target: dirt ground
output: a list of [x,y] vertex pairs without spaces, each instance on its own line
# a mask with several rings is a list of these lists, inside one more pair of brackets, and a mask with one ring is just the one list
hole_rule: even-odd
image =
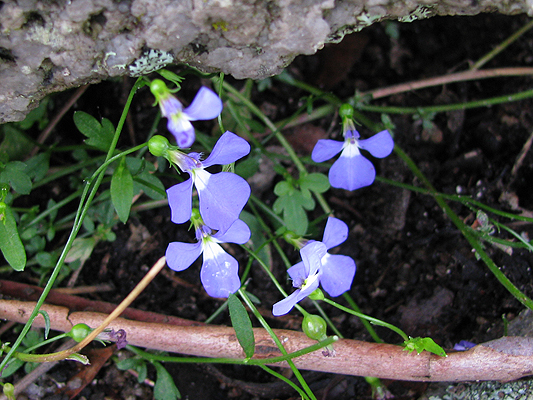
[[[481,343],[504,334],[503,316],[511,321],[524,307],[503,288],[473,253],[471,247],[431,197],[377,182],[370,187],[351,192],[333,189],[324,195],[335,210],[335,214],[350,226],[350,237],[337,251],[355,258],[358,270],[350,293],[364,313],[399,326],[411,336],[430,336],[447,349],[462,339]],[[489,14],[472,17],[439,17],[407,24],[383,23],[349,36],[339,45],[328,45],[315,56],[299,57],[287,69],[295,77],[344,98],[354,93],[464,70],[527,22],[527,17]],[[527,211],[533,209],[533,153],[529,152],[517,172],[511,173],[518,155],[533,130],[533,103],[530,99],[501,105],[438,114],[429,128],[409,115],[390,115],[395,127],[395,141],[413,159],[439,192],[469,195],[494,208],[512,211],[512,201]],[[126,225],[116,226],[117,241],[99,244],[80,276],[78,285],[112,284],[115,291],[89,296],[94,299],[117,303],[126,296],[153,263],[163,254],[169,241],[188,240],[186,228],[171,224],[169,209],[164,207],[135,214]],[[298,398],[285,384],[254,368],[238,366],[166,365],[185,399],[279,399]],[[221,301],[209,298],[201,288],[198,265],[178,274],[165,270],[132,305],[140,309],[202,321],[217,309]],[[418,107],[463,102],[510,94],[531,88],[531,77],[514,77],[461,82],[396,95],[373,101],[375,105]],[[150,398],[150,388],[108,362],[81,395],[87,399],[119,399]],[[101,83],[90,88],[73,108],[116,121],[133,79]],[[370,390],[363,378],[305,372],[305,376],[318,398],[334,400],[370,398]],[[272,86],[264,92],[253,91],[253,101],[274,121],[290,116],[308,93],[273,80]],[[512,256],[488,244],[485,248],[502,271],[528,296],[533,296],[532,253],[514,249]],[[302,156],[307,156],[318,137],[340,138],[339,119],[331,116],[284,132]],[[131,132],[119,144],[124,147],[143,142],[157,111],[148,90],[142,90],[135,99],[131,115]],[[529,66],[533,61],[533,32],[529,32],[483,68]],[[373,160],[380,176],[413,185],[421,185],[395,154],[383,160]],[[260,270],[253,270],[248,290],[261,299],[265,311],[279,299],[273,285]],[[358,319],[332,310],[327,311],[345,337],[372,341]],[[415,399],[425,392],[427,384],[387,382],[390,391],[399,399]],[[77,144],[83,139],[73,131],[71,114],[66,116],[56,131],[63,144]],[[59,365],[39,385],[69,381],[73,368]],[[301,319],[295,312],[286,317],[268,320],[272,327],[297,329]],[[454,210],[469,225],[476,219],[472,211],[461,205],[451,203]],[[185,99],[198,87],[197,77],[184,84]],[[271,203],[274,180],[265,185],[262,200]],[[532,225],[516,224],[512,227],[533,237]],[[392,332],[376,328],[384,340],[398,341]],[[274,272],[284,282],[284,266],[275,261]],[[34,282],[30,271],[16,277],[25,282]],[[218,324],[229,324],[227,314],[213,321]],[[54,96],[59,107],[69,94]],[[61,398],[62,394],[46,394],[44,399]],[[370,118],[379,121],[380,115],[367,113]],[[371,134],[367,129],[361,128],[362,136]],[[210,122],[198,126],[209,130]],[[169,174],[166,185],[175,182]],[[150,369],[149,378],[154,379],[156,373]]]

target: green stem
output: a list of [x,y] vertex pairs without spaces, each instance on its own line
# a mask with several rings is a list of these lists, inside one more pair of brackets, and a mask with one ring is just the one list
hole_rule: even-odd
[[[361,319],[361,321],[363,325],[367,330],[375,342],[379,343],[383,343],[384,341],[380,338],[371,325],[366,319]],[[352,298],[346,291],[343,295],[343,297],[354,311],[360,313],[361,313],[361,310]]]
[[533,27],[533,19],[524,26],[517,31],[508,38],[502,42],[492,50],[481,58],[473,65],[471,66],[470,70],[476,70],[480,68],[515,41],[526,32]]
[[383,113],[392,114],[405,114],[428,113],[438,113],[456,110],[464,110],[473,108],[484,107],[521,100],[533,97],[533,89],[528,90],[509,95],[499,96],[482,100],[478,100],[469,102],[451,104],[425,107],[407,107],[385,106],[378,106],[361,104],[356,107],[362,111]]
[[520,302],[533,311],[533,301],[518,289],[503,273],[487,254],[481,244],[464,223],[436,191],[431,184],[408,155],[396,145],[394,150],[397,154],[409,167],[416,177],[422,181],[424,185],[428,188],[435,200],[467,240],[500,283]]
[[[243,290],[239,289],[238,293],[249,308],[250,309],[266,331],[267,331],[282,354],[286,356],[288,353],[279,339],[263,317],[259,312]],[[313,400],[317,400],[313,393],[305,381],[299,370],[296,367],[290,358],[287,362],[289,366],[298,380],[300,384],[305,391],[309,399]]]
[[406,342],[410,338],[400,329],[393,325],[380,320],[355,311],[351,309],[341,305],[329,299],[325,298],[323,301],[341,310],[358,317],[362,319],[365,319],[373,324],[385,327],[393,331],[401,336]]

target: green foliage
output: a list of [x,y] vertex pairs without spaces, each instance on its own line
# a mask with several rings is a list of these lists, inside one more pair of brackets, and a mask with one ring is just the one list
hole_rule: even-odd
[[89,139],[84,140],[87,145],[92,146],[105,152],[110,148],[115,131],[113,124],[108,119],[104,118],[100,124],[94,117],[89,114],[82,111],[78,111],[74,113],[74,122],[79,131]]
[[15,218],[10,206],[2,202],[3,216],[0,222],[0,249],[5,259],[14,270],[21,271],[25,268],[26,262],[26,252],[19,235]]
[[125,158],[122,158],[118,166],[115,170],[112,176],[110,189],[111,191],[111,198],[119,219],[124,223],[128,220],[133,198],[133,178],[131,173],[127,167]]
[[25,158],[33,148],[34,144],[24,131],[18,128],[13,124],[7,124],[2,127],[3,135],[3,139],[0,145],[0,159],[5,161],[10,160],[21,160]]
[[278,197],[274,203],[273,207],[273,211],[278,214],[283,214],[283,220],[286,228],[291,231],[302,236],[307,233],[309,222],[307,217],[306,210],[312,210],[316,206],[311,192],[322,193],[329,189],[329,180],[325,175],[318,173],[312,173],[303,176],[295,182],[287,180],[279,182],[274,188],[274,192]]
[[146,360],[140,357],[133,357],[124,359],[116,363],[117,368],[121,370],[128,370],[130,369],[137,372],[137,379],[139,383],[143,383],[147,377],[147,364]]
[[48,314],[45,310],[40,310],[39,313],[43,318],[45,321],[45,325],[44,330],[45,328],[44,335],[44,339],[47,339],[50,331],[50,318]]
[[270,266],[272,265],[271,247],[263,234],[263,230],[258,220],[254,215],[244,211],[241,213],[239,218],[245,222],[250,229],[251,233],[250,242],[254,251],[256,255],[265,265]]
[[7,184],[14,190],[19,194],[26,195],[30,193],[32,188],[32,182],[30,177],[26,171],[27,167],[25,163],[18,161],[11,161],[4,165],[0,165],[0,184]]
[[156,369],[157,375],[157,379],[155,383],[154,390],[154,398],[157,400],[174,400],[177,398],[181,398],[181,395],[172,378],[172,377],[164,367],[158,362],[153,362],[153,364]]
[[236,333],[237,338],[247,358],[251,358],[255,351],[255,340],[251,321],[247,312],[244,306],[235,294],[231,294],[228,299],[228,304],[232,325]]
[[409,337],[409,339],[404,342],[404,350],[411,352],[416,350],[419,355],[423,351],[427,351],[435,354],[439,356],[443,357],[447,356],[445,352],[442,347],[435,343],[433,339],[426,337],[423,338],[419,337],[415,338]]

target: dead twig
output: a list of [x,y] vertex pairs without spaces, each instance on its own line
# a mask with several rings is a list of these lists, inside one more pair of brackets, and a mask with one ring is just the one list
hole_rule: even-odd
[[470,70],[452,74],[414,81],[404,83],[360,93],[361,96],[370,96],[374,99],[382,98],[392,95],[415,90],[429,87],[438,86],[455,82],[483,79],[508,76],[528,76],[533,75],[533,68],[523,67],[510,67],[508,68],[501,68],[482,70]]
[[[533,370],[533,338],[505,337],[499,340],[476,346],[469,351],[451,353],[446,357],[441,357],[425,352],[420,354],[404,352],[403,347],[389,344],[371,343],[347,339],[341,339],[334,344],[336,357],[324,357],[320,351],[304,355],[293,360],[296,366],[301,369],[360,376],[371,376],[389,379],[415,381],[454,381],[497,380],[508,381],[530,375]],[[139,322],[118,318],[109,323],[108,327],[116,330],[125,329],[129,343],[136,346],[165,351],[202,357],[221,357],[244,360],[245,355],[237,340],[233,328],[217,326],[174,326],[163,324]],[[52,329],[65,332],[70,330],[74,324],[85,323],[92,327],[99,326],[110,318],[105,314],[90,312],[80,312],[70,313],[66,307],[44,305],[42,309],[47,311],[50,317]],[[0,304],[0,318],[25,323],[36,303],[4,300]],[[282,355],[265,329],[255,328],[254,332],[256,344],[254,359],[263,359]],[[289,353],[317,343],[301,332],[286,330],[273,330]],[[44,320],[40,314],[34,321],[34,327],[44,327]],[[287,363],[275,363],[276,366],[287,367]]]

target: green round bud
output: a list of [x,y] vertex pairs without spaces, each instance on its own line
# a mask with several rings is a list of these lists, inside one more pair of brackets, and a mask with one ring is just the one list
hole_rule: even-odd
[[148,146],[150,153],[157,157],[164,156],[168,155],[168,150],[170,146],[169,140],[160,135],[154,135],[148,142]]
[[79,343],[80,342],[88,336],[92,330],[88,325],[83,323],[79,323],[79,324],[74,325],[71,330],[67,333],[67,335]]
[[169,91],[166,85],[163,81],[159,79],[154,79],[150,84],[150,89],[153,95],[157,98],[159,98],[169,93]]
[[339,114],[343,120],[347,118],[348,118],[352,119],[354,115],[354,110],[352,106],[350,104],[346,103],[339,108]]
[[305,334],[310,338],[316,340],[323,340],[327,338],[326,332],[327,330],[327,325],[324,319],[317,315],[307,314],[304,318],[302,324],[302,329]]
[[3,384],[3,392],[5,396],[9,399],[15,399],[14,386],[14,385],[8,382],[7,382]]
[[308,297],[312,300],[321,301],[319,300],[324,300],[324,295],[321,289],[317,288],[316,290],[311,293]]

